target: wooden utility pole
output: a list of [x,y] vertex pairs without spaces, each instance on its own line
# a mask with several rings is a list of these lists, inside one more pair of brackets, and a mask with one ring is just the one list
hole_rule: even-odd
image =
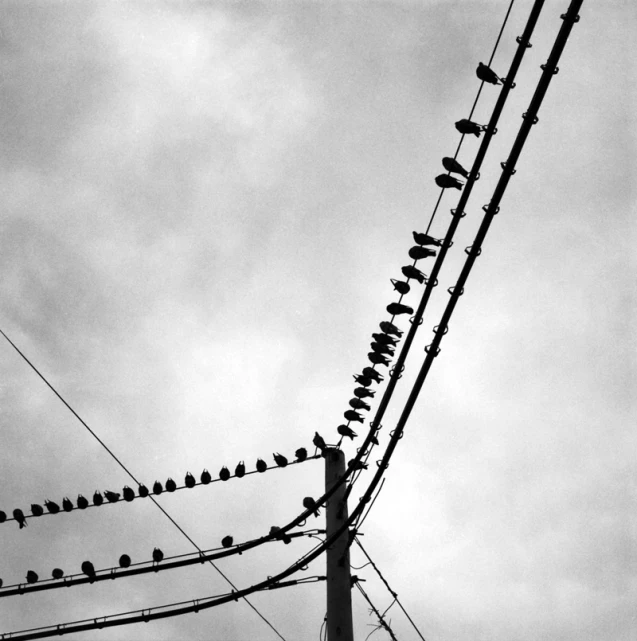
[[[348,539],[349,535],[347,528],[327,550],[326,558],[327,568],[327,641],[353,641],[353,631],[351,593],[351,580]],[[326,532],[328,538],[344,524],[349,516],[345,496],[346,484],[342,484],[326,503]],[[325,452],[325,478],[326,492],[345,474],[345,456],[342,450],[327,448]]]

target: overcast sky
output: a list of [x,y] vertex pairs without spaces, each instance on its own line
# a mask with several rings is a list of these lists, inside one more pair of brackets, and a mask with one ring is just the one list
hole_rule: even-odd
[[[332,443],[353,389],[352,375],[366,365],[370,341],[394,296],[390,282],[407,262],[412,230],[424,231],[439,193],[433,180],[460,141],[453,122],[467,116],[479,85],[474,68],[489,59],[508,1],[282,2],[42,2],[1,0],[0,147],[0,325],[134,475],[148,484],[230,466],[310,446],[315,429]],[[632,0],[585,2],[504,199],[387,475],[387,482],[362,530],[364,545],[429,641],[634,640],[637,633],[636,410],[636,143],[634,38],[637,16]],[[0,343],[0,510],[12,509],[131,484],[122,470],[3,339]],[[148,559],[156,545],[170,556],[193,548],[149,500],[96,509],[1,525],[0,576],[6,586],[23,580],[29,568],[47,579],[55,566],[74,574],[87,558],[99,569],[114,566],[124,551],[136,562]],[[309,463],[161,497],[160,502],[202,548],[215,547],[227,533],[239,541],[262,535],[300,513],[303,496],[322,494],[323,463]],[[547,0],[494,139],[380,436],[384,447],[408,392],[478,225],[560,26],[569,1]],[[0,600],[0,633],[224,593],[228,587],[210,566],[192,568]],[[183,617],[79,635],[92,641],[147,639],[270,640],[276,635],[242,602]],[[325,612],[325,585],[316,584],[250,597],[287,640],[317,640]],[[279,572],[313,545],[306,539],[269,546],[218,564],[240,588]],[[492,66],[505,76],[532,2],[518,0]],[[353,593],[356,639],[365,639],[374,621],[357,591]],[[379,609],[392,599],[368,567],[357,572]],[[445,194],[431,233],[444,236],[459,192]],[[487,123],[499,90],[486,86],[473,119]],[[399,640],[416,636],[395,605],[388,614]],[[470,168],[480,141],[466,138],[458,159]],[[422,289],[416,285],[404,302],[416,308]],[[308,574],[324,574],[324,557],[311,564]],[[354,548],[352,564],[365,563]]]

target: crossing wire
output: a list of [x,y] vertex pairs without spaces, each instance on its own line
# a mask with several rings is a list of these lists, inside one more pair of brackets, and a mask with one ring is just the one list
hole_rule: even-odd
[[358,581],[356,581],[355,585],[365,600],[366,600],[370,607],[372,612],[375,614],[379,621],[379,625],[370,633],[367,638],[377,630],[382,628],[386,630],[389,634],[392,640],[393,641],[397,641],[397,640],[389,624],[384,620],[384,615],[380,613]]

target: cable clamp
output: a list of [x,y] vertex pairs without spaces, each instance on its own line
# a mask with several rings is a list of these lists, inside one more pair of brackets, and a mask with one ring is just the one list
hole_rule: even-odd
[[[557,66],[553,69],[552,74],[555,75],[559,73],[559,67],[558,68]],[[547,64],[543,64],[539,67],[544,71],[545,71],[547,67]]]
[[[484,212],[488,214],[489,212],[490,207],[490,203],[485,205],[482,208]],[[500,210],[500,207],[498,206],[490,213],[494,216],[498,214]]]
[[[473,246],[469,246],[465,248],[464,252],[468,255],[470,255],[473,249]],[[480,256],[482,252],[482,248],[480,247],[475,255],[476,257]]]
[[[423,319],[421,316],[418,322],[418,326],[422,325]],[[410,318],[410,322],[413,326],[414,322],[415,316],[414,316]]]
[[[575,23],[579,22],[581,16],[577,15],[572,19],[573,23]],[[568,14],[563,14],[559,17],[564,20],[568,19]]]
[[[501,162],[500,165],[504,172],[505,171],[507,170],[507,163],[505,162]],[[514,175],[517,171],[518,170],[514,169],[509,172],[511,174],[509,175]]]
[[[532,125],[534,125],[538,123],[539,121],[539,119],[537,115],[533,116]],[[523,120],[528,118],[528,114],[529,113],[525,112],[522,115]]]
[[[430,345],[429,345],[424,348],[426,353],[429,354],[432,346],[434,345],[432,344]],[[434,355],[434,357],[438,357],[437,356],[440,352],[440,347],[436,348],[436,352]]]
[[[516,38],[516,42],[519,44],[523,44],[523,41],[521,36],[517,36]],[[531,48],[532,46],[533,45],[529,42],[525,42],[524,45],[527,48]]]
[[[436,325],[435,327],[434,325],[433,332],[436,333],[437,333],[440,327],[440,325]],[[442,334],[443,336],[447,334],[448,332],[448,326],[445,326]]]
[[[438,286],[438,279],[435,279],[433,286],[434,287]],[[425,278],[425,282],[428,284],[430,281],[429,277]],[[449,246],[450,248],[453,243],[452,243]]]
[[466,216],[466,213],[464,212],[457,213],[457,210],[455,209],[451,209],[450,211],[452,215],[453,216],[455,217],[456,216],[460,218],[462,218]]
[[[447,291],[450,295],[454,295],[455,293],[455,286],[448,288]],[[464,291],[463,287],[457,295],[458,297],[462,295],[463,295]]]

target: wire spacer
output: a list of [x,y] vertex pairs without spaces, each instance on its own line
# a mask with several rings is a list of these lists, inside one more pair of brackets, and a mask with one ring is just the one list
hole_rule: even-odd
[[[455,286],[453,286],[449,288],[448,287],[447,292],[451,295],[455,295]],[[463,287],[457,295],[458,296],[459,296],[463,295],[464,291]]]
[[[424,349],[427,354],[429,354],[432,346],[434,344],[427,345]],[[436,352],[434,355],[435,358],[440,352],[440,347],[436,348]]]
[[[435,327],[434,325],[433,332],[436,333],[437,333],[440,327],[440,325],[436,325]],[[445,326],[444,328],[443,335],[446,335],[448,332],[448,326]]]
[[[539,119],[537,115],[533,116],[532,125],[534,125],[538,123],[539,121]],[[523,120],[528,118],[528,114],[529,113],[525,112],[522,115]]]
[[[473,246],[469,246],[465,248],[464,252],[468,255],[470,255],[471,251],[473,250]],[[482,251],[482,248],[480,247],[475,255],[476,257],[481,255]]]
[[[516,37],[516,41],[518,44],[522,44],[523,42],[521,35]],[[533,45],[529,42],[525,42],[524,45],[527,48],[531,48],[532,46]]]
[[[559,73],[559,67],[558,68],[557,66],[553,69],[552,74],[555,75]],[[547,64],[544,64],[540,65],[540,67],[544,72],[546,70],[548,65]]]
[[466,214],[464,211],[459,213],[458,214],[456,209],[451,209],[450,211],[452,215],[452,216],[462,218],[466,216]]
[[[418,322],[418,326],[422,325],[423,319],[421,316]],[[410,318],[410,322],[413,326],[414,322],[415,316],[411,317]]]
[[[500,163],[500,165],[503,170],[503,171],[507,171],[507,163],[503,161],[503,162]],[[514,169],[509,172],[511,174],[509,175],[514,175],[517,171],[518,170]]]

